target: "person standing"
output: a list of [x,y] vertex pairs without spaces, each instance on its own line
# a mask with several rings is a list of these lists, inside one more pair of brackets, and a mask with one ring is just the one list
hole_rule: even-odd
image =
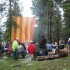
[[68,52],[70,55],[70,37],[68,40],[68,44],[67,42],[68,46]]
[[46,48],[46,40],[44,36],[41,36],[41,39],[39,40],[41,40],[39,44],[40,48],[40,52],[42,56],[43,56],[47,55]]
[[13,56],[14,60],[18,60],[18,50],[17,50],[19,45],[18,41],[19,43],[19,39],[17,37],[14,42],[12,44]]
[[36,52],[36,47],[33,41],[30,41],[30,44],[28,46],[28,52],[30,61],[34,58],[35,50]]
[[9,58],[11,56],[12,50],[12,42],[9,42],[8,53],[9,51]]
[[3,47],[1,41],[0,44],[0,55],[3,54]]
[[26,49],[24,43],[19,43],[18,50],[18,54],[19,52],[22,56],[22,58],[25,58],[26,54]]

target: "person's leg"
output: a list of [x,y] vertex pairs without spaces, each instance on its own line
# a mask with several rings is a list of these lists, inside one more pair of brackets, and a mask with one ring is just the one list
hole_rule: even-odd
[[0,56],[1,54],[1,48],[0,50]]
[[11,54],[10,51],[8,55],[10,58]]
[[15,53],[15,59],[18,60],[18,50],[16,50]]
[[42,56],[45,56],[46,54],[46,53],[45,49],[42,49]]
[[68,54],[70,54],[70,46],[68,45],[67,44]]
[[69,46],[69,55],[70,53],[70,44]]
[[13,58],[15,61],[15,51],[13,51]]
[[26,54],[26,51],[22,50],[24,51],[21,51],[22,57],[23,58],[25,58]]
[[14,60],[18,60],[18,54],[17,50],[15,51],[13,51],[13,56]]
[[46,49],[45,51],[45,55],[48,55],[48,51]]
[[0,53],[2,56],[3,52],[3,49],[0,49]]

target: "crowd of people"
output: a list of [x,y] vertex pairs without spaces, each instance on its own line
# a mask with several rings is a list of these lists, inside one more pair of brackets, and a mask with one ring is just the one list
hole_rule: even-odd
[[11,54],[14,60],[18,60],[20,53],[22,57],[22,58],[26,58],[24,57],[28,54],[27,53],[31,55],[33,55],[35,53],[36,47],[36,46],[33,41],[30,41],[28,45],[24,44],[25,43],[20,43],[18,38],[17,38],[12,42],[7,42],[5,46],[2,45],[2,43],[0,43],[0,55],[4,54],[2,53],[7,53],[8,51],[8,55],[11,56]]
[[[46,40],[45,37],[43,36],[40,38],[40,41],[37,42],[34,42],[34,41],[30,41],[29,44],[26,45],[27,44],[21,43],[19,42],[19,39],[17,38],[14,40],[14,42],[8,42],[6,43],[5,47],[3,47],[2,43],[0,43],[0,55],[3,54],[3,52],[7,52],[8,51],[9,56],[11,56],[11,53],[14,60],[18,60],[19,57],[19,54],[21,54],[22,58],[25,58],[28,53],[30,57],[32,57],[32,58],[36,56],[46,56],[46,55],[49,55],[49,52],[52,51],[53,47],[55,50],[60,50],[60,49],[63,49],[65,47],[65,44],[64,41],[61,40],[59,41],[59,46],[57,45],[57,42],[53,42],[52,44],[51,42]],[[69,52],[68,53],[70,53],[70,38],[69,38],[67,43],[69,48],[68,49],[69,49]],[[38,48],[38,51],[37,48]],[[58,46],[58,47],[57,46]],[[39,48],[38,47],[39,47]]]

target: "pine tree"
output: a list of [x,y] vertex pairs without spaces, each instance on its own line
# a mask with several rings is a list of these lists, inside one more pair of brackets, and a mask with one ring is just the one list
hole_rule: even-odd
[[7,17],[8,15],[7,20],[5,24],[6,25],[6,29],[4,35],[4,40],[7,41],[11,39],[11,27],[13,26],[17,26],[15,22],[12,20],[12,16],[21,16],[20,9],[18,3],[18,1],[15,0],[11,1],[11,6],[12,4],[11,9],[9,8],[8,13]]
[[65,0],[67,1],[63,2],[64,16],[64,22],[65,26],[63,31],[63,35],[64,35],[66,42],[68,40],[70,33],[70,0]]

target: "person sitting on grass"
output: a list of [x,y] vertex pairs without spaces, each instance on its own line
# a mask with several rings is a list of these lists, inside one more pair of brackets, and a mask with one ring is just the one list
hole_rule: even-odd
[[65,44],[63,43],[65,42],[61,41],[58,47],[59,50],[64,49]]
[[49,52],[52,51],[52,47],[53,47],[50,41],[49,40],[46,44],[46,48],[49,56]]
[[47,51],[52,51],[52,45],[50,41],[48,41],[46,45]]

